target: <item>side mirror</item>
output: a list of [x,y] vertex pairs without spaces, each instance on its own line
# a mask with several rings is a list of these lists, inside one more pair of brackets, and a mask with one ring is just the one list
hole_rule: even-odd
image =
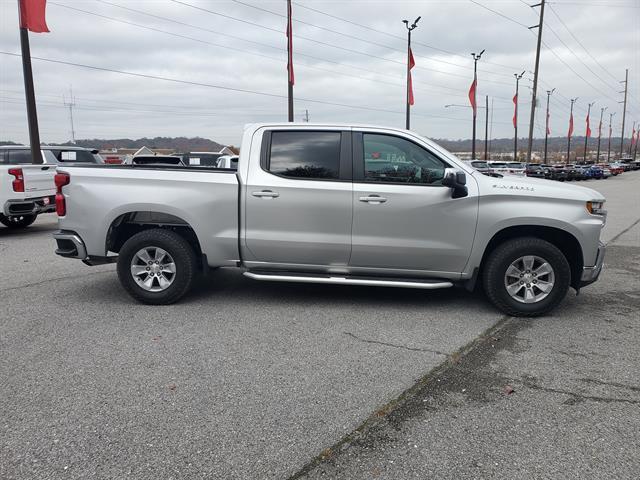
[[443,176],[442,185],[446,186],[452,189],[452,198],[457,198],[466,197],[468,194],[468,190],[466,186],[466,175],[464,172],[450,168],[446,168]]

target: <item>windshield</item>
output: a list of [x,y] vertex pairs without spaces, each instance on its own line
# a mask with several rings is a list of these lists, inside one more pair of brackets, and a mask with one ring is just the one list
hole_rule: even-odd
[[507,164],[503,162],[494,162],[490,164],[491,167],[496,168],[506,168],[507,166]]
[[509,162],[508,165],[509,167],[514,168],[524,168],[522,163],[518,162]]

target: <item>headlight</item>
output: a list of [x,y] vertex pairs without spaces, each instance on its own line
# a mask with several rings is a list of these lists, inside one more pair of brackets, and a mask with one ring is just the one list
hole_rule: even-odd
[[600,201],[589,201],[587,202],[586,203],[586,208],[589,213],[593,215],[604,215],[606,214],[606,210],[604,210],[604,202]]

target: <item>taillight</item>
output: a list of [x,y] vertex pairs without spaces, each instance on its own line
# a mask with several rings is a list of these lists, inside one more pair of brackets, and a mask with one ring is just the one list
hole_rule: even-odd
[[7,170],[9,174],[14,176],[14,179],[12,183],[13,188],[14,192],[24,192],[25,190],[23,170],[20,168],[11,168]]
[[57,173],[54,178],[56,189],[56,194],[55,198],[56,210],[57,215],[62,217],[66,215],[66,201],[62,191],[63,186],[70,184],[70,175],[67,173]]

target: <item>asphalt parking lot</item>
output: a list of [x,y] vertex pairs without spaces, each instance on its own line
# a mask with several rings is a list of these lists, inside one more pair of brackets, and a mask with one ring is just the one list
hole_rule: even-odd
[[117,282],[114,265],[91,267],[53,255],[56,218],[48,214],[22,233],[0,228],[0,254],[2,259],[0,331],[0,478],[345,478],[637,478],[640,463],[640,172],[629,172],[612,179],[577,183],[601,191],[608,199],[609,220],[602,237],[608,244],[606,267],[599,282],[568,298],[553,315],[531,321],[503,317],[481,296],[455,289],[435,291],[257,283],[231,271],[217,271],[202,281],[194,293],[177,305],[166,307],[141,306],[128,297]]

